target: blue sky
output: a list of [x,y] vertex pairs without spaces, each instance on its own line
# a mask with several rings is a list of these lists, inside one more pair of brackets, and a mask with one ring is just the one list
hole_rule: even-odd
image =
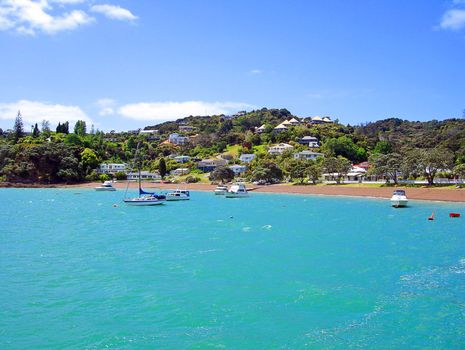
[[352,125],[394,116],[411,120],[424,120],[462,117],[465,106],[465,0],[289,0],[227,0],[0,0],[0,128],[10,128],[19,109],[26,125],[46,119],[54,126],[61,121],[82,119],[102,130],[129,130],[190,115],[225,113],[262,108],[286,108],[299,117],[328,115]]

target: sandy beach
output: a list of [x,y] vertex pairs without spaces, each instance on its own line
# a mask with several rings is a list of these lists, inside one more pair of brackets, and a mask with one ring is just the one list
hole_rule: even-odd
[[[316,195],[349,196],[374,197],[377,198],[390,198],[394,189],[391,187],[373,187],[361,185],[357,186],[350,185],[323,185],[325,186],[277,184],[265,186],[248,185],[249,190],[254,192],[271,193],[305,194]],[[447,188],[409,188],[397,187],[400,189],[405,189],[409,199],[437,201],[465,202],[465,189]],[[206,191],[213,191],[216,186],[209,184],[168,184],[147,182],[142,185],[147,189],[162,189],[162,190],[179,188],[191,190]],[[33,185],[9,184],[4,183],[0,185],[2,187],[43,187],[66,188],[94,188],[101,183],[87,183],[72,185],[53,185],[49,186]],[[127,184],[125,181],[113,183],[115,187],[122,190],[126,188]],[[133,189],[137,188],[137,182],[130,182],[130,188]]]

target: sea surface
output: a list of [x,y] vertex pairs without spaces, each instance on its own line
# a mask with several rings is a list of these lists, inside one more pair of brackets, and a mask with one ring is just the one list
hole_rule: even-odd
[[[122,203],[123,191],[104,193],[81,189],[0,189],[0,349],[401,349],[465,349],[465,208],[464,204],[411,201],[408,208],[392,209],[388,200],[354,198],[251,193],[251,198],[228,199],[205,192],[193,192],[190,202],[172,202],[156,207],[127,207]],[[451,219],[448,212],[461,212],[462,218]],[[426,220],[434,210],[435,221]]]

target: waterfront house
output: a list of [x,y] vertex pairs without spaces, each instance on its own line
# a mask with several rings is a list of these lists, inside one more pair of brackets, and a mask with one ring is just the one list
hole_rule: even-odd
[[[141,180],[157,180],[161,179],[161,177],[158,173],[154,173],[147,171],[141,171],[140,173],[141,177]],[[138,180],[139,178],[139,172],[128,172],[127,175],[127,179],[130,180]]]
[[245,154],[241,154],[241,156],[239,158],[240,161],[244,163],[249,163],[255,159],[256,155],[254,154],[249,154],[243,153]]
[[225,165],[229,162],[227,160],[220,158],[218,159],[204,159],[198,162],[197,164],[197,168],[202,171],[206,172],[210,172],[214,170],[216,167]]
[[173,170],[169,173],[172,175],[184,175],[189,174],[190,170],[189,168],[178,168]]
[[324,157],[324,155],[322,153],[314,152],[307,150],[305,150],[294,154],[294,158],[296,159],[305,160],[312,160],[317,158],[318,157]]
[[278,144],[269,148],[268,151],[269,154],[281,154],[285,151],[294,149],[295,148],[291,145],[285,143],[281,143],[279,144]]
[[104,163],[100,164],[98,169],[98,173],[103,174],[109,174],[113,175],[117,172],[126,172],[127,166],[126,164],[122,163]]
[[237,165],[232,165],[228,167],[234,172],[235,176],[239,175],[247,171],[247,166],[243,165],[239,165],[235,164]]

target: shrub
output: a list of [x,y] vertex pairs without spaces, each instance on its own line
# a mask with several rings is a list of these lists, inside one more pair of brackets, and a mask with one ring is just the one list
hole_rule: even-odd
[[201,179],[198,177],[191,176],[187,176],[185,180],[186,183],[196,183],[200,181]]

